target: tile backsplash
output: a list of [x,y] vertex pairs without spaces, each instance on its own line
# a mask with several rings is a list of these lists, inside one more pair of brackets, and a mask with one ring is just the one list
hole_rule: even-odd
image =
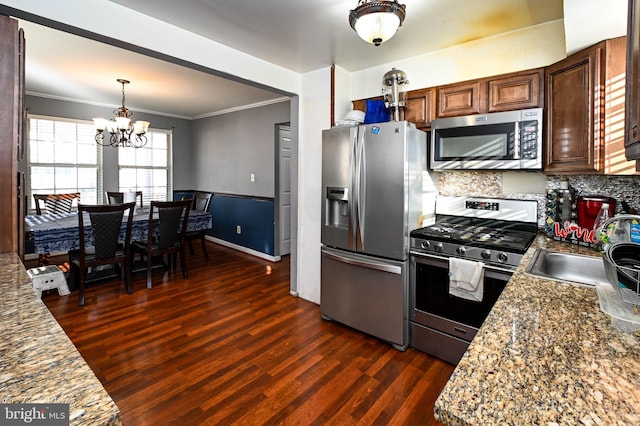
[[[628,176],[579,175],[563,176],[545,176],[541,173],[521,172],[461,171],[447,171],[434,174],[432,178],[437,179],[439,192],[443,195],[459,195],[533,200],[538,201],[538,224],[542,229],[545,218],[545,197],[547,190],[559,189],[562,181],[568,181],[570,186],[576,188],[578,195],[604,195],[612,197],[618,201],[617,209],[620,213],[622,200],[626,201],[633,208],[640,211],[640,175]],[[535,183],[542,182],[542,185],[533,185],[537,190],[530,187],[524,188],[523,192],[516,192],[517,185],[510,184],[507,180],[513,179],[515,173],[519,173],[518,178],[525,181],[530,178]]]

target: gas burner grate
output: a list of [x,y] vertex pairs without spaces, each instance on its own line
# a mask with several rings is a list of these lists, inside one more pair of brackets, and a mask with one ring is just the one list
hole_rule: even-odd
[[439,223],[417,230],[412,233],[412,237],[420,239],[427,239],[435,241],[446,241],[451,243],[488,248],[498,248],[509,251],[520,253],[524,253],[535,237],[535,232],[512,229],[500,228],[495,228],[488,226],[484,223],[476,225],[468,223],[463,224]]

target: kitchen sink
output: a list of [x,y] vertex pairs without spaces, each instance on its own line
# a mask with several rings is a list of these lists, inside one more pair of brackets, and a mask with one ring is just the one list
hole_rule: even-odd
[[608,282],[603,261],[600,257],[588,256],[573,254],[550,251],[538,248],[525,271],[528,274],[542,278],[549,279],[595,288],[595,282]]

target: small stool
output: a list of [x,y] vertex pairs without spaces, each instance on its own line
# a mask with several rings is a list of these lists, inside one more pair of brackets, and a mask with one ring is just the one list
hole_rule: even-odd
[[59,295],[68,295],[70,292],[63,272],[55,265],[51,265],[47,266],[43,266],[29,269],[27,272],[32,280],[33,289],[40,298],[43,290],[47,290],[57,288]]

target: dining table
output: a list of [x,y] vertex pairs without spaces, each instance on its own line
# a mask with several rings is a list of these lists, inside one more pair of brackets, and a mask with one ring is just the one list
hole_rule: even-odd
[[[45,254],[59,252],[67,252],[74,249],[79,249],[79,229],[78,212],[74,211],[69,213],[58,213],[39,215],[25,215],[25,239],[34,249],[26,251],[38,254]],[[149,208],[135,208],[133,215],[131,241],[147,240],[149,226]],[[211,213],[193,210],[189,212],[187,227],[187,232],[211,229],[213,221]],[[123,222],[121,230],[121,239],[124,239],[126,227],[126,218],[123,217]],[[85,224],[90,222],[88,216],[85,212]],[[154,221],[158,220],[156,211],[154,215]]]

